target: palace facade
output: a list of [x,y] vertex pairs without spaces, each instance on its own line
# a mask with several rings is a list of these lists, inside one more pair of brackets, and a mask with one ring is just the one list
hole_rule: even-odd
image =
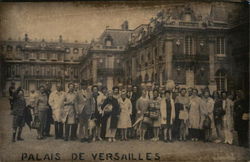
[[26,34],[24,40],[20,41],[7,40],[0,43],[1,47],[1,52],[4,56],[5,68],[4,70],[5,82],[1,85],[7,89],[12,81],[28,90],[34,89],[48,81],[55,87],[56,82],[62,82],[65,86],[70,82],[76,82],[91,85],[99,82],[110,89],[115,85],[122,83],[122,85],[147,83],[149,82],[160,85],[164,85],[167,80],[174,80],[174,82],[182,87],[192,87],[201,88],[208,87],[212,90],[225,90],[244,89],[248,94],[249,84],[249,50],[248,29],[249,31],[248,16],[248,5],[242,3],[220,2],[192,2],[187,4],[180,3],[172,4],[162,10],[154,17],[150,19],[148,24],[141,24],[133,30],[129,29],[129,22],[125,20],[120,29],[105,29],[98,40],[89,43],[67,42],[63,41],[61,35],[57,42],[48,42],[44,40],[38,41],[31,41]]
[[49,42],[43,39],[39,41],[31,40],[26,33],[24,39],[20,41],[13,40],[1,41],[1,52],[4,56],[4,72],[3,74],[5,78],[5,94],[12,81],[16,83],[16,87],[21,86],[28,91],[37,89],[41,85],[48,83],[50,83],[54,90],[56,83],[61,83],[67,88],[67,83],[72,82],[80,82],[79,71],[79,58],[84,56],[88,48],[88,44],[84,43],[74,42],[70,43],[63,40],[61,35],[57,41],[53,42]]

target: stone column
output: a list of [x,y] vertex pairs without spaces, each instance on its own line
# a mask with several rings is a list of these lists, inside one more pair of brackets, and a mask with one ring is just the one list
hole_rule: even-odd
[[169,80],[173,80],[172,69],[172,65],[173,49],[173,43],[172,39],[167,39],[164,44],[165,44],[165,49],[164,53],[165,57],[165,63],[166,63],[165,65],[167,73],[167,79]]
[[93,80],[93,84],[96,84],[97,82],[97,61],[98,60],[94,59],[92,61],[92,74],[93,78],[92,76]]
[[209,57],[209,86],[210,92],[212,92],[217,89],[217,88],[215,80],[215,38],[213,37],[209,37],[208,47],[209,49],[209,53],[208,51]]

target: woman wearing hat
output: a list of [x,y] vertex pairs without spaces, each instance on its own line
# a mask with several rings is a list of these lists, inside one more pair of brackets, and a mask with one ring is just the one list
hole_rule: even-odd
[[120,140],[127,140],[127,128],[130,128],[132,126],[131,123],[130,115],[132,114],[132,104],[130,100],[126,97],[126,92],[124,89],[121,93],[121,98],[118,99],[118,101],[120,108],[120,114],[118,122],[118,128],[122,130],[121,131],[122,139]]

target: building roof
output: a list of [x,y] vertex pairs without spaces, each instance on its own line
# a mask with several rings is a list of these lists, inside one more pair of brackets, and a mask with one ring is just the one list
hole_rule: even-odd
[[99,43],[103,45],[105,45],[105,41],[108,37],[112,38],[113,43],[112,46],[126,46],[128,43],[130,36],[132,32],[132,30],[113,29],[106,29],[102,34],[99,39],[99,40],[98,44]]

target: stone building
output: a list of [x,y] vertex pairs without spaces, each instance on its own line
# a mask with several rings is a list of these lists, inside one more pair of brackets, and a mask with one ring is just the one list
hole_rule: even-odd
[[13,81],[27,90],[35,89],[40,85],[50,81],[54,90],[55,84],[59,82],[63,83],[66,89],[66,83],[73,82],[83,83],[89,85],[101,83],[109,89],[120,83],[127,84],[139,84],[149,82],[164,85],[167,80],[174,80],[175,83],[184,87],[192,87],[201,88],[208,87],[212,90],[232,90],[240,88],[244,90],[248,93],[249,85],[249,57],[248,52],[249,42],[248,38],[249,34],[248,14],[248,4],[225,2],[191,2],[187,4],[181,3],[172,3],[166,6],[163,10],[159,11],[155,17],[151,18],[147,24],[142,24],[132,30],[129,27],[128,21],[124,21],[120,29],[112,29],[106,28],[98,39],[90,42],[92,43],[66,42],[60,36],[58,41],[50,42],[44,40],[38,41],[30,40],[26,34],[24,40],[20,41],[8,40],[0,42],[0,50],[4,57],[4,70],[4,75],[0,75],[0,80],[4,77],[0,85],[6,89],[10,84]]
[[116,85],[124,80],[124,68],[122,62],[123,57],[125,49],[132,31],[128,29],[128,22],[126,21],[121,25],[121,29],[106,29],[101,35],[97,41],[92,41],[86,56],[85,56],[81,62],[80,69],[82,81],[88,84],[95,84],[99,82],[106,86],[110,89],[115,85]]
[[[196,87],[197,89],[208,87],[212,90],[232,90],[237,87],[248,88],[247,84],[248,80],[247,75],[248,72],[247,67],[248,57],[247,52],[248,42],[246,38],[243,44],[238,41],[248,34],[246,26],[241,28],[238,22],[240,15],[234,14],[238,11],[242,10],[243,4],[238,4],[217,2],[215,3],[195,3],[174,5],[159,12],[156,17],[151,19],[149,24],[144,24],[133,30],[129,43],[124,54],[125,82],[136,84],[143,82],[151,82],[163,85],[169,80],[174,80],[176,84],[185,87]],[[244,56],[236,54],[235,44],[241,44],[246,51],[242,51]],[[239,58],[245,60],[245,63],[236,61],[235,54]],[[243,74],[246,76],[243,82],[239,75]],[[234,73],[237,68],[241,72],[236,75]],[[235,65],[235,63],[241,64],[241,66]],[[242,47],[236,47],[242,50]],[[241,30],[243,28],[246,30]]]
[[26,90],[37,89],[41,85],[48,83],[52,85],[52,90],[55,89],[56,83],[62,83],[67,90],[67,83],[72,82],[80,82],[79,73],[79,58],[83,56],[86,52],[88,44],[75,42],[73,43],[65,42],[60,35],[58,41],[50,42],[43,39],[39,41],[29,39],[28,35],[26,33],[24,39],[20,41],[12,40],[2,41],[0,42],[1,52],[5,57],[4,71],[5,81],[4,91],[7,92],[8,88],[12,82],[16,82],[16,87],[21,86]]

